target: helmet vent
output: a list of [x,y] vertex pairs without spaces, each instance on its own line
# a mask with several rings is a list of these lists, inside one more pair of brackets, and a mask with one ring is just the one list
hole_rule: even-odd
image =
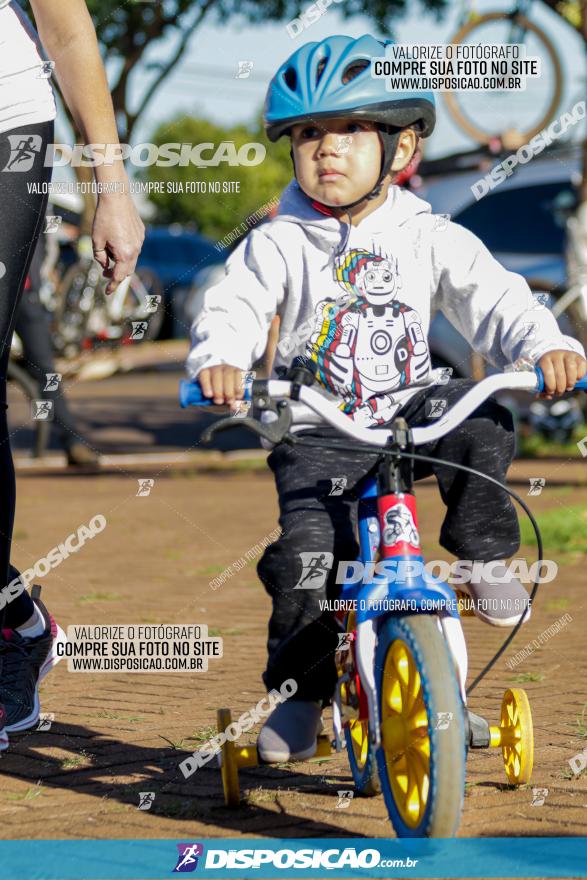
[[297,75],[295,69],[292,67],[288,67],[284,74],[284,79],[286,84],[291,90],[295,92],[297,87]]
[[351,81],[370,66],[370,60],[366,59],[352,62],[345,70],[342,77],[342,82],[345,84]]
[[317,86],[319,83],[327,63],[327,58],[322,58],[319,62],[317,66],[316,75],[316,80],[315,85]]

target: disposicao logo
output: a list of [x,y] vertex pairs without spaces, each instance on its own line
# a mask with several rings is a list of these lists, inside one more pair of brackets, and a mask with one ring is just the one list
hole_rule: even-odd
[[177,863],[173,871],[179,873],[193,872],[197,867],[199,858],[203,855],[204,849],[202,844],[196,843],[178,843],[177,848],[179,853]]

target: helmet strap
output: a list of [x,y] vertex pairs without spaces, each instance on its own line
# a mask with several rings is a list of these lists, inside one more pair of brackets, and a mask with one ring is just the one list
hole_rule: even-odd
[[[323,207],[330,208],[334,207],[338,210],[347,210],[356,206],[365,201],[369,201],[378,197],[381,193],[383,186],[383,181],[390,171],[394,160],[402,129],[389,126],[382,124],[377,124],[378,133],[382,143],[382,158],[379,178],[371,191],[362,196],[358,199],[346,205],[328,206]],[[293,149],[290,149],[290,158],[291,156],[295,176],[297,177],[294,158]]]

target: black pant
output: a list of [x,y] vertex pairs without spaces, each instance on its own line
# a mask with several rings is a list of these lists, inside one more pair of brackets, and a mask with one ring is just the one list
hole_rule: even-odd
[[[37,184],[39,189],[51,179],[52,167],[45,167],[46,145],[53,142],[53,122],[46,122],[22,127],[0,134],[0,558],[0,580],[3,586],[15,577],[15,570],[10,567],[10,554],[16,499],[15,477],[7,424],[6,379],[11,340],[18,306],[37,241],[42,229],[47,205],[47,195],[29,191],[29,184]],[[11,627],[18,626],[30,617],[34,609],[28,594],[23,594],[7,606],[3,624]],[[28,169],[26,161],[19,161],[19,155],[15,151],[20,146],[29,146],[32,165]]]
[[45,235],[39,237],[29,272],[31,287],[24,291],[18,308],[15,329],[23,344],[23,366],[39,385],[39,399],[53,400],[53,418],[52,425],[58,434],[61,444],[66,450],[78,439],[77,426],[67,403],[62,382],[54,388],[45,390],[47,373],[55,373],[53,345],[51,340],[49,315],[39,298],[39,292],[42,281],[40,269],[45,255]]
[[[269,624],[268,666],[263,678],[267,689],[278,688],[285,679],[294,678],[299,685],[294,699],[329,700],[337,679],[332,655],[337,644],[338,627],[331,613],[320,610],[320,600],[337,597],[340,588],[334,583],[338,561],[355,559],[359,550],[355,535],[357,484],[376,465],[377,454],[294,446],[281,443],[272,452],[267,460],[275,476],[279,499],[282,536],[265,550],[257,572],[274,604]],[[416,480],[435,474],[446,510],[439,543],[458,558],[487,561],[509,557],[519,549],[520,535],[516,512],[506,492],[486,480],[448,466],[415,461],[413,474]],[[414,451],[472,467],[503,482],[516,448],[513,421],[510,412],[490,398],[450,434],[437,441],[419,447]],[[411,427],[429,424],[430,400],[445,400],[450,408],[474,383],[470,380],[458,379],[420,391],[399,411]],[[335,558],[323,585],[317,589],[294,589],[302,577],[304,562],[330,552]],[[342,495],[332,495],[332,479],[346,477],[346,489]],[[336,431],[329,430],[307,432],[307,436],[336,436]]]

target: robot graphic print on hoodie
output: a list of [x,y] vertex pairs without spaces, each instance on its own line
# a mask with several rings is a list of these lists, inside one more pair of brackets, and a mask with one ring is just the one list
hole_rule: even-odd
[[317,379],[326,388],[344,401],[343,411],[362,424],[380,424],[391,418],[398,404],[391,393],[425,377],[430,372],[431,360],[421,320],[417,311],[399,300],[401,281],[397,259],[356,247],[336,258],[335,279],[347,291],[347,296],[319,301],[316,307],[316,328],[309,341],[306,354],[317,364]]

